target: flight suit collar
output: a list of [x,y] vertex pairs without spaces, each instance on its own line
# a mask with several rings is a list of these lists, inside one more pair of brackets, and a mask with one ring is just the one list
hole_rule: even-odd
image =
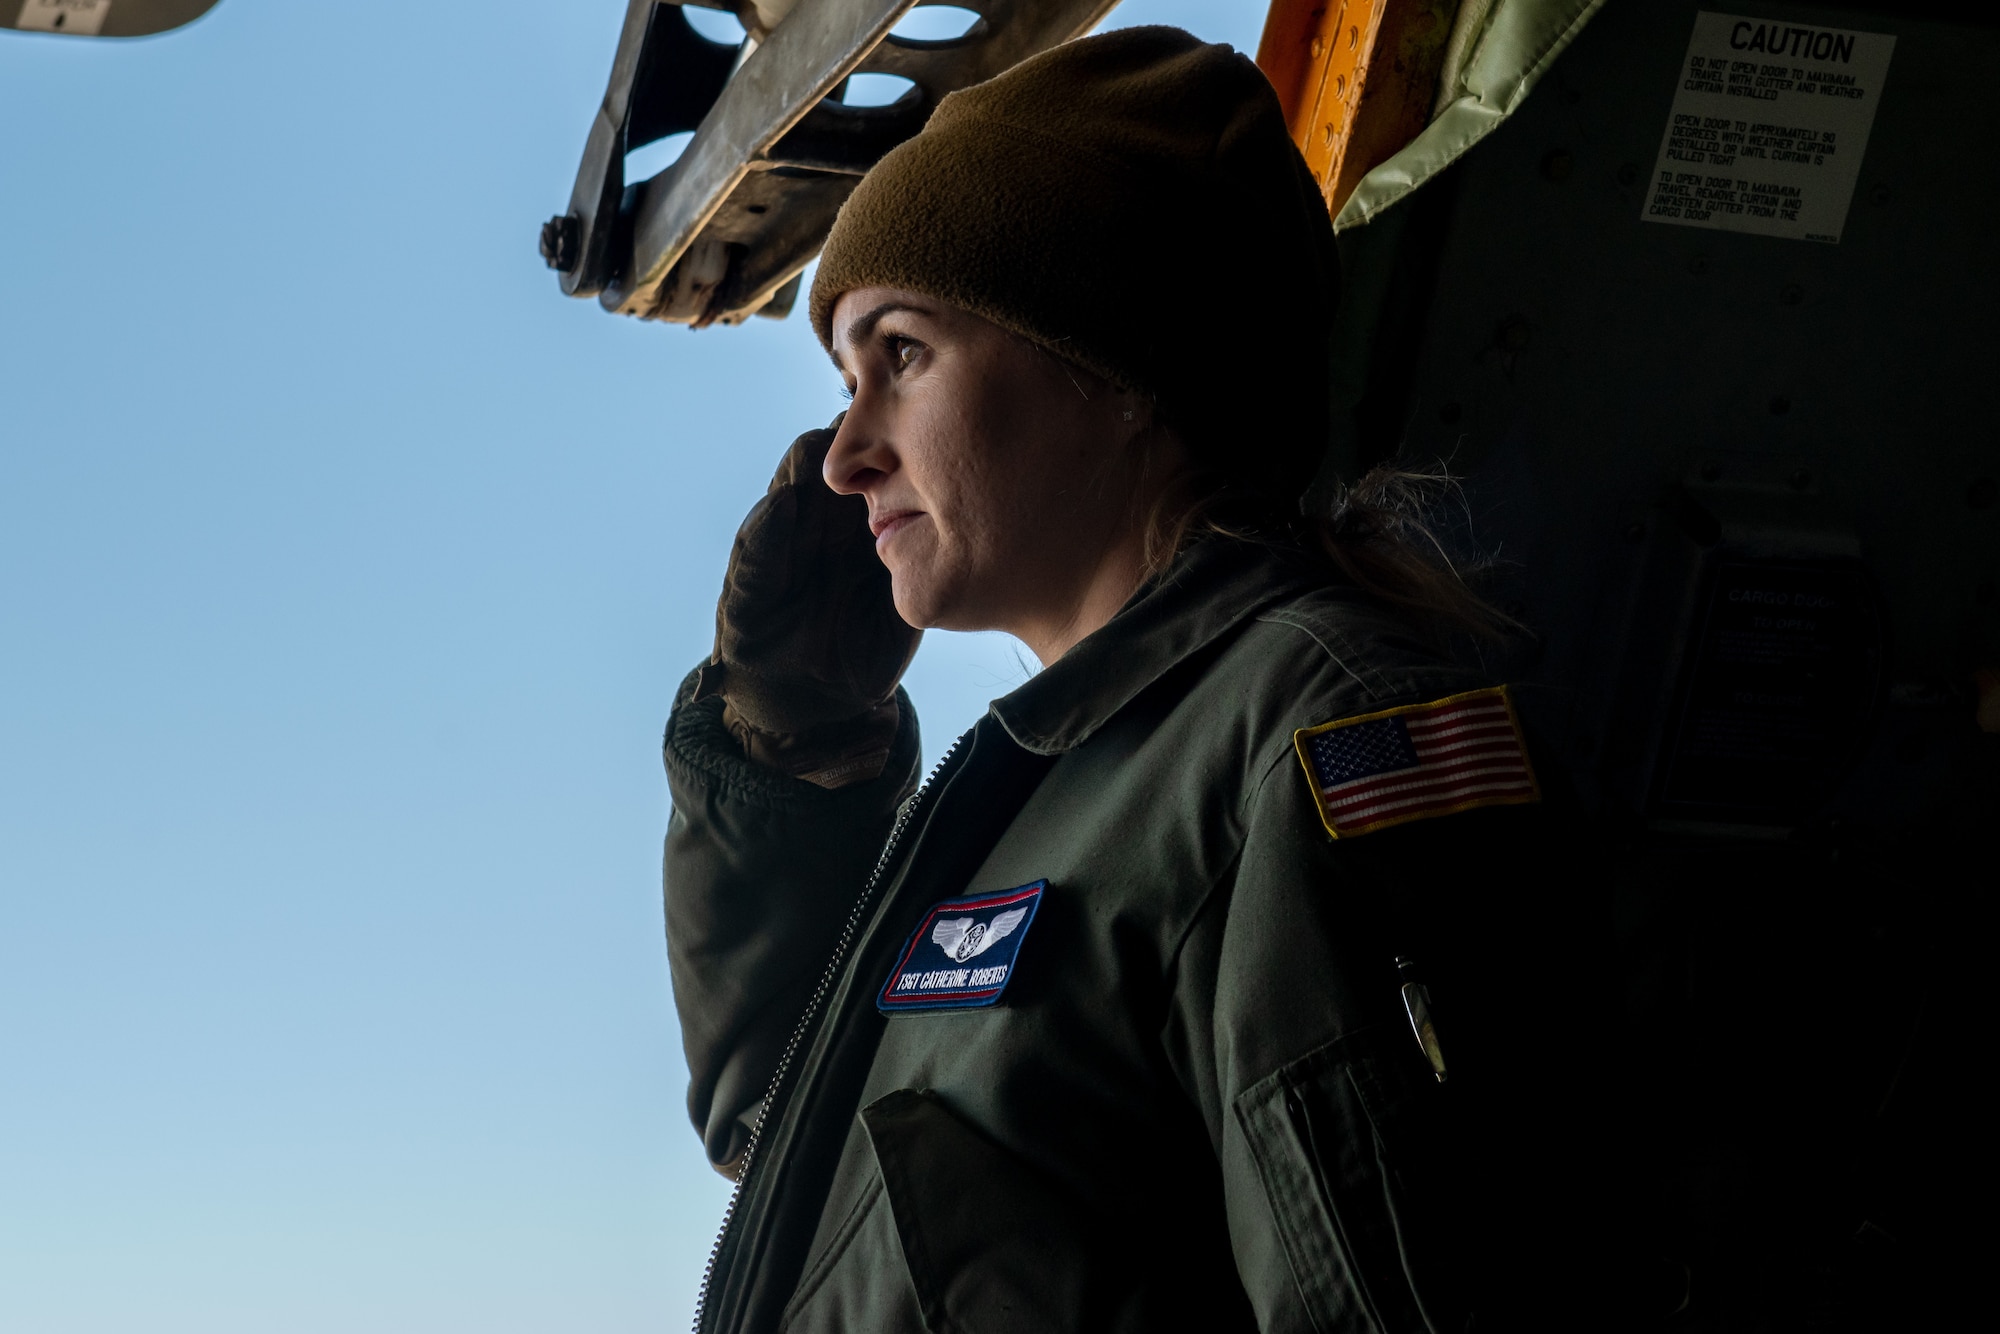
[[1258,542],[1215,537],[1196,542],[1163,576],[1139,591],[1114,618],[1020,688],[993,703],[990,712],[1016,743],[1030,752],[1051,756],[1075,748],[1165,673],[1265,608],[1310,586],[1305,573],[1281,552]]

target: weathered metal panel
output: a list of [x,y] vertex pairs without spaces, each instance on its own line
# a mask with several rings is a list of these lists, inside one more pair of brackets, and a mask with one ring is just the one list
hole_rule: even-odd
[[[754,313],[782,313],[796,277],[821,246],[840,205],[863,173],[886,152],[918,131],[940,98],[1094,26],[1115,0],[968,0],[980,20],[958,38],[938,41],[907,40],[890,34],[913,0],[805,0],[782,13],[770,5],[748,12],[753,36],[719,85],[680,159],[655,178],[628,188],[622,170],[624,152],[679,124],[670,114],[643,125],[646,109],[673,99],[671,85],[711,79],[714,59],[686,37],[675,6],[633,0],[617,52],[609,90],[592,128],[568,214],[545,227],[543,250],[570,295],[597,295],[607,309],[644,318],[701,324],[738,321]],[[839,91],[854,74],[886,74],[911,80],[909,92],[888,107],[849,106]]]

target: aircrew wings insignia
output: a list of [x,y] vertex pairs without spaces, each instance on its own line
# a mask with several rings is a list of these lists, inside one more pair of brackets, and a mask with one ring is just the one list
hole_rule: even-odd
[[1010,982],[1023,944],[1048,883],[1044,879],[1008,890],[952,898],[932,904],[914,928],[877,998],[878,1009],[887,1014],[917,1011],[979,1008],[997,1004]]
[[939,921],[933,929],[932,940],[953,960],[962,962],[987,950],[1014,931],[1028,914],[1026,907],[998,914],[988,923],[981,923],[970,916]]
[[1293,739],[1327,832],[1337,840],[1397,825],[1485,806],[1536,802],[1541,797],[1507,687],[1498,686],[1337,720],[1297,731]]

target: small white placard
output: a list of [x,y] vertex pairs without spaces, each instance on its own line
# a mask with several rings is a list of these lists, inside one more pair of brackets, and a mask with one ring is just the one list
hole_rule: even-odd
[[1642,216],[1644,220],[1831,243],[1839,241],[1896,39],[1892,36],[1702,11],[1697,17]]
[[52,32],[89,36],[98,34],[111,6],[111,0],[25,0],[15,25],[18,30]]

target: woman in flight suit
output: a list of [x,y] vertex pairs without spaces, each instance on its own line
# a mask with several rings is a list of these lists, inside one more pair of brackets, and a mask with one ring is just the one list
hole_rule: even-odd
[[[1426,633],[1478,606],[1353,504],[1334,522],[1301,520],[1298,501],[1324,452],[1336,255],[1325,208],[1258,70],[1237,54],[1158,27],[1077,40],[951,98],[861,183],[833,229],[811,295],[811,318],[853,396],[835,427],[801,436],[739,535],[718,613],[717,652],[680,689],[665,741],[673,804],[666,858],[667,933],[691,1077],[689,1109],[714,1163],[740,1183],[704,1285],[698,1330],[1449,1330],[1559,1324],[1552,1289],[1525,1254],[1548,1245],[1548,1064],[1540,1048],[1548,958],[1515,947],[1547,912],[1501,887],[1535,855],[1538,789],[1506,690],[1442,659]],[[926,626],[1013,632],[1045,668],[991,709],[918,787],[918,722],[898,679]]]

